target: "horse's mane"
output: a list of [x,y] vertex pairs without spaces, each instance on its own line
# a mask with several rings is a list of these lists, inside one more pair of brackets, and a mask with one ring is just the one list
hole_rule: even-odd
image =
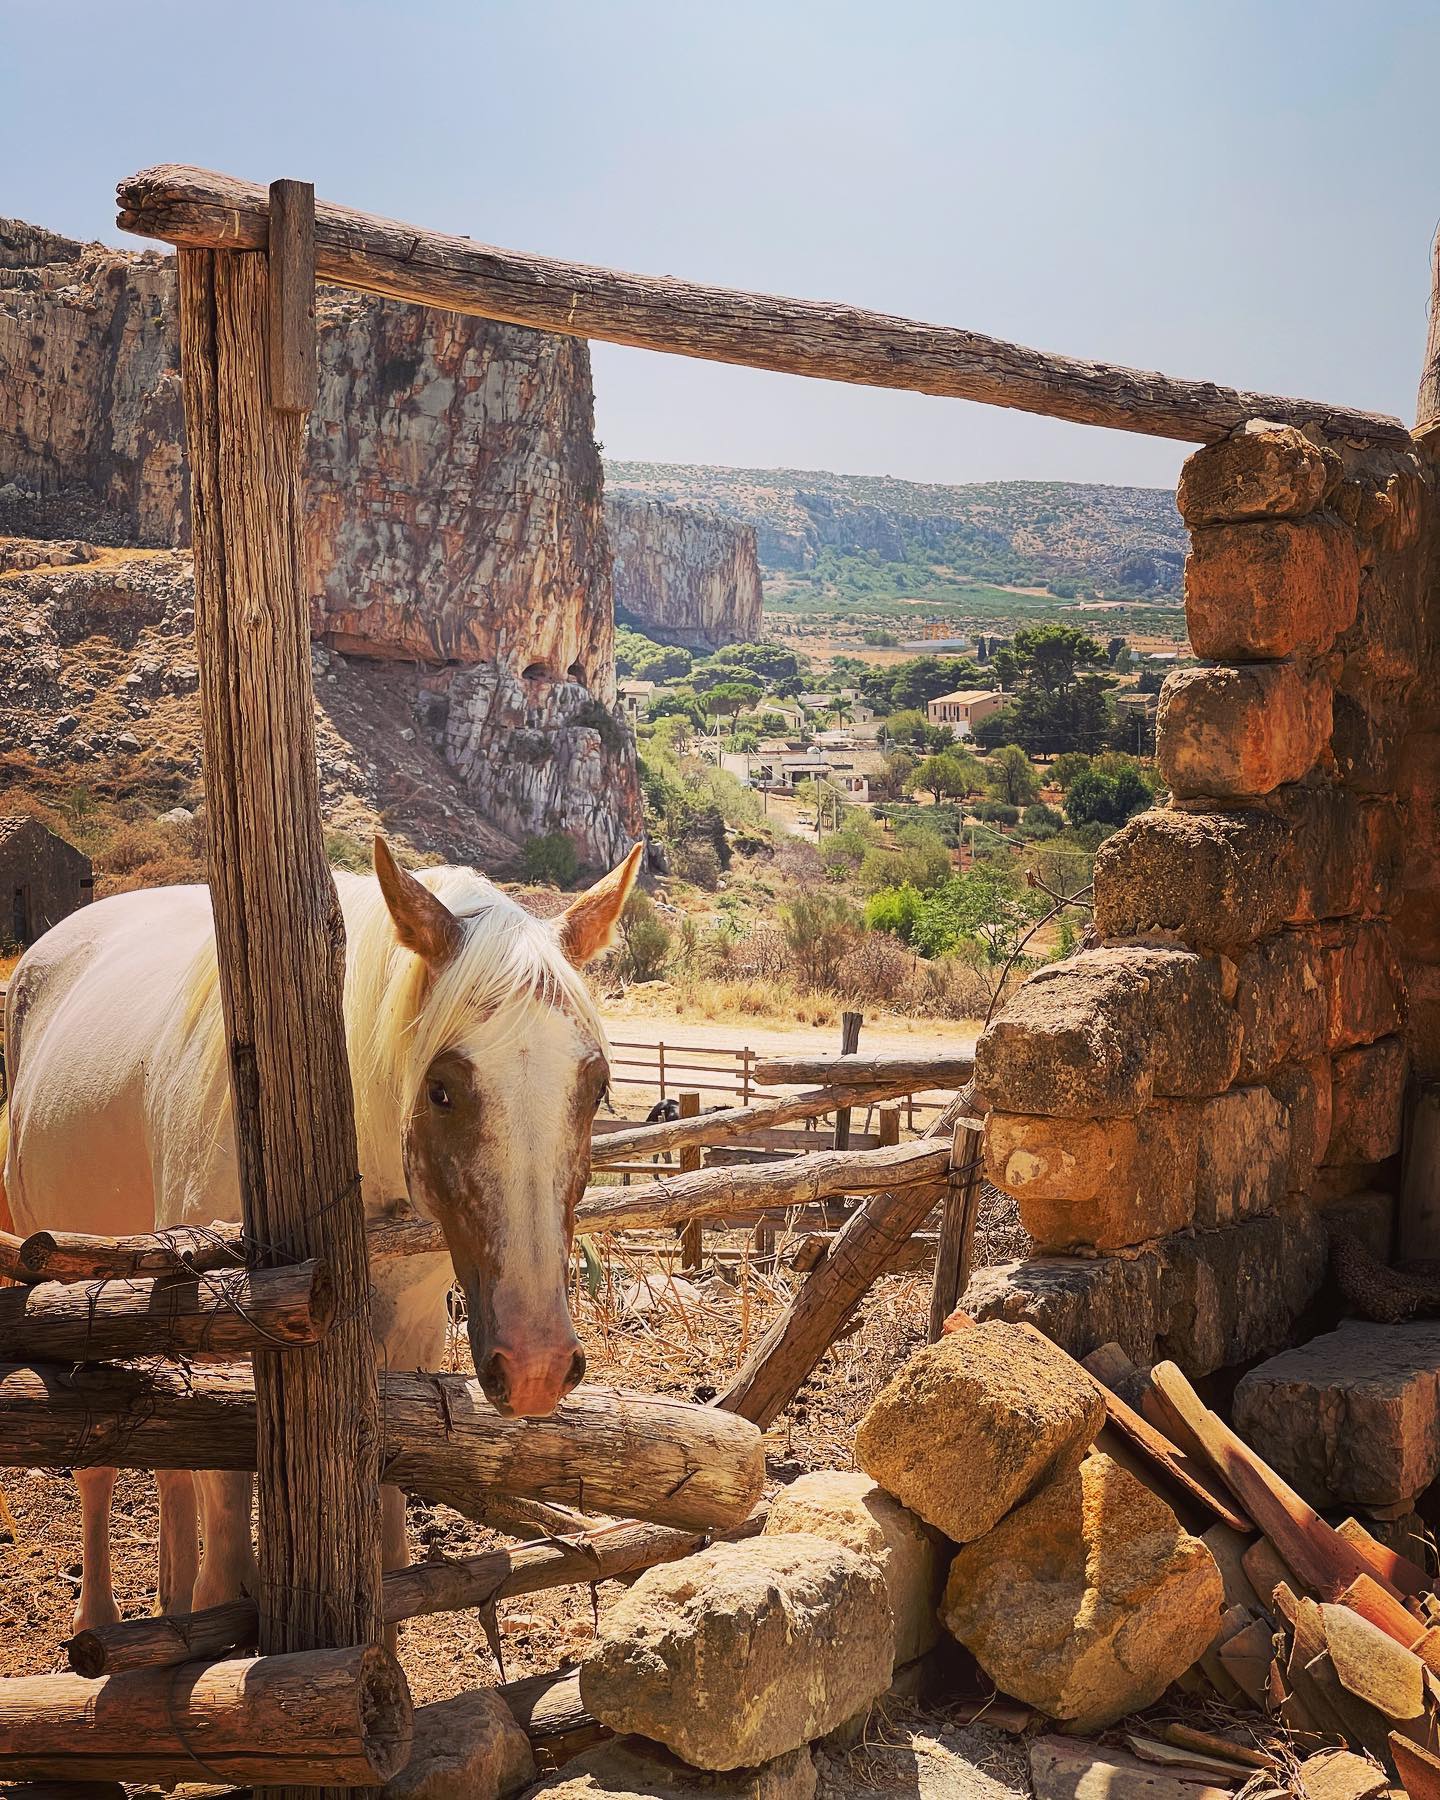
[[[533,916],[471,867],[438,866],[415,874],[465,926],[459,949],[441,971],[433,975],[419,956],[400,946],[377,879],[337,872],[335,878],[346,929],[345,1022],[361,1169],[376,1169],[392,1156],[402,1122],[409,1116],[427,1069],[438,1054],[465,1045],[492,1050],[522,1032],[537,1010],[565,1008],[605,1046],[605,1033],[586,984],[562,953],[553,924]],[[188,970],[183,989],[184,1033],[203,1062],[202,1094],[221,1084],[225,1094],[217,1125],[228,1130],[230,1109],[215,946],[211,936]]]

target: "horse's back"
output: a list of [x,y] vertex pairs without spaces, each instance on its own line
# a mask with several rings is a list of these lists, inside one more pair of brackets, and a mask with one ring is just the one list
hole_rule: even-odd
[[208,889],[191,886],[147,890],[109,898],[75,912],[46,934],[26,953],[12,975],[7,1006],[7,1042],[10,1050],[9,1145],[5,1180],[16,1228],[23,1231],[45,1228],[121,1233],[150,1230],[165,1209],[158,1173],[171,1097],[194,1018],[187,1018],[187,991],[214,935]]

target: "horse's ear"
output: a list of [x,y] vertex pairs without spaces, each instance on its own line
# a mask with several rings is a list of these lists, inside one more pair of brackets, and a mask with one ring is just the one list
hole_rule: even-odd
[[377,834],[374,841],[374,865],[376,874],[400,944],[418,954],[433,967],[439,967],[449,960],[460,943],[463,929],[442,902],[397,863],[386,841]]
[[574,901],[559,919],[560,942],[567,958],[577,969],[610,947],[619,918],[635,881],[644,849],[643,840],[631,850],[624,862]]

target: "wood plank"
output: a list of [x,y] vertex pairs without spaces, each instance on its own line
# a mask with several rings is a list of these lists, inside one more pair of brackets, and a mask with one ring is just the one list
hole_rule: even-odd
[[[317,273],[324,279],[396,298],[571,335],[788,373],[953,397],[1190,442],[1216,442],[1250,418],[1274,419],[1364,443],[1407,444],[1410,437],[1399,421],[1386,416],[1046,353],[970,331],[921,323],[831,302],[804,301],[616,271],[508,251],[321,202],[316,207]],[[117,195],[121,228],[183,246],[263,248],[267,240],[266,193],[254,184],[195,168],[170,165],[144,170],[122,182]]]
[[[680,1227],[681,1264],[683,1271],[698,1272],[703,1260],[703,1225],[700,1219],[692,1218]],[[697,1173],[702,1167],[702,1149],[697,1146],[685,1146],[679,1152],[681,1174]],[[692,1119],[700,1115],[700,1097],[698,1092],[688,1091],[679,1096],[679,1114],[682,1119]]]
[[318,389],[317,337],[315,319],[314,187],[311,183],[279,179],[269,186],[267,242],[270,280],[267,331],[271,403],[278,410],[305,414],[314,408]]
[[268,273],[265,255],[185,250],[179,257],[180,359],[189,456],[207,850],[244,1228],[262,1265],[323,1259],[334,1277],[334,1326],[310,1348],[254,1351],[261,1653],[377,1643],[382,1629],[379,1479],[381,1432],[370,1310],[370,1284],[342,1003],[346,932],[326,853],[319,805],[308,601],[301,576],[303,414],[273,407],[267,350]]
[[766,1086],[824,1085],[832,1088],[867,1087],[884,1082],[903,1082],[909,1085],[893,1090],[898,1093],[959,1090],[973,1076],[974,1052],[917,1055],[893,1052],[868,1054],[844,1051],[839,1056],[760,1056],[755,1065],[756,1079]]
[[[843,1064],[856,1054],[864,1015],[857,1011],[843,1011],[842,1016],[842,1033],[839,1063]],[[847,1105],[837,1109],[834,1122],[833,1149],[846,1149],[851,1147],[852,1109]]]
[[1415,435],[1416,441],[1430,445],[1440,432],[1440,230],[1432,238],[1431,285],[1428,314],[1427,337],[1417,400]]
[[965,1124],[957,1122],[954,1133],[950,1173],[941,1207],[941,1223],[929,1305],[928,1340],[937,1343],[944,1330],[945,1321],[956,1308],[968,1284],[973,1258],[973,1243],[982,1194],[984,1159],[981,1141],[967,1136]]
[[1381,1543],[1357,1519],[1349,1518],[1336,1527],[1337,1533],[1357,1551],[1375,1576],[1406,1597],[1414,1598],[1434,1591],[1434,1581],[1417,1563]]
[[1344,1588],[1369,1571],[1362,1557],[1217,1416],[1206,1408],[1176,1365],[1163,1361],[1152,1372],[1153,1391],[1199,1443],[1212,1467],[1301,1581],[1323,1598],[1337,1599]]

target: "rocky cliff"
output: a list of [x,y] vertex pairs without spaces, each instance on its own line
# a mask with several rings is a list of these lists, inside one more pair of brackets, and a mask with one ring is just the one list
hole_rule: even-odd
[[[415,726],[453,766],[476,806],[513,839],[565,828],[589,861],[611,861],[641,829],[633,746],[613,720],[613,608],[587,347],[571,340],[325,289],[319,302],[320,392],[308,439],[306,559],[314,635],[340,666],[383,659],[397,665],[388,685],[408,685]],[[17,223],[0,221],[0,533],[81,537],[93,544],[171,546],[186,542],[188,498],[178,377],[173,259],[80,245]],[[529,746],[517,766],[510,739],[518,724]]]
[[1106,592],[1178,594],[1186,540],[1171,491],[1074,483],[1008,482],[952,486],[815,471],[727,469],[702,466],[612,462],[606,468],[607,491],[613,496],[702,507],[754,526],[761,568],[767,572],[809,569],[823,549],[878,556],[882,561],[898,561],[917,552],[941,559],[956,573],[994,581],[1042,584],[1055,576],[1085,579]]
[[694,648],[715,649],[730,643],[755,641],[762,626],[762,591],[754,528],[718,514],[622,494],[607,494],[604,511],[613,553],[615,606],[622,617],[629,616],[652,637]]

